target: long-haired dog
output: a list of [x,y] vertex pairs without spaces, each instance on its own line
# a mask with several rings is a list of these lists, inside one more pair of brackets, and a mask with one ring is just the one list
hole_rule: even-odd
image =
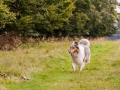
[[80,70],[81,71],[84,67],[86,63],[90,62],[90,44],[89,40],[85,39],[82,39],[78,42],[74,42],[71,44],[69,53],[71,54],[72,60],[72,67],[74,72],[76,69],[76,65],[78,65]]

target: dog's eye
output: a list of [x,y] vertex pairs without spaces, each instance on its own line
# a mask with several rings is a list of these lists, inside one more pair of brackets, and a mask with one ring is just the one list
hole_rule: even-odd
[[73,47],[70,47],[70,49],[73,49]]
[[75,47],[70,48],[73,49],[75,49]]

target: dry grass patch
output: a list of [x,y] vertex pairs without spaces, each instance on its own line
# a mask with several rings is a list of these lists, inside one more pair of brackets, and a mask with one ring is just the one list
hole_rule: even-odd
[[42,71],[45,67],[45,66],[40,64],[42,60],[43,61],[47,61],[53,58],[57,54],[62,53],[61,49],[66,48],[62,45],[66,43],[62,42],[56,42],[58,43],[53,42],[45,43],[47,42],[43,43],[41,42],[37,44],[36,43],[32,43],[30,44],[24,45],[20,47],[16,50],[12,51],[0,51],[0,61],[1,73],[6,74],[9,76],[18,76],[18,77],[22,75],[26,75],[31,73],[36,72]]

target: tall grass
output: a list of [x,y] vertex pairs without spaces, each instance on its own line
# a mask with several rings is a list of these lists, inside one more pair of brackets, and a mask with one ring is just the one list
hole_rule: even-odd
[[[86,65],[83,71],[79,72],[78,70],[75,72],[72,71],[71,64],[72,61],[70,56],[68,52],[69,47],[71,43],[71,42],[42,42],[36,43],[24,44],[16,50],[12,51],[0,51],[0,80],[0,90],[52,90],[119,90],[120,88],[120,59],[119,61],[120,55],[120,45],[119,47],[120,41],[112,42],[113,41],[97,40],[92,40],[91,43],[91,63]],[[26,76],[24,77],[29,78],[29,80],[25,80],[20,77],[22,76]]]

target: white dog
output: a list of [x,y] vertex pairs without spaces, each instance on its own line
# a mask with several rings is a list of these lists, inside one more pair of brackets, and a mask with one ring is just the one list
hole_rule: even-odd
[[78,42],[74,42],[71,44],[69,53],[71,54],[72,58],[73,62],[72,60],[72,66],[74,72],[76,69],[76,65],[79,65],[80,71],[84,68],[85,64],[86,63],[90,62],[90,47],[89,49],[90,45],[90,42],[86,39],[81,39],[78,44]]

